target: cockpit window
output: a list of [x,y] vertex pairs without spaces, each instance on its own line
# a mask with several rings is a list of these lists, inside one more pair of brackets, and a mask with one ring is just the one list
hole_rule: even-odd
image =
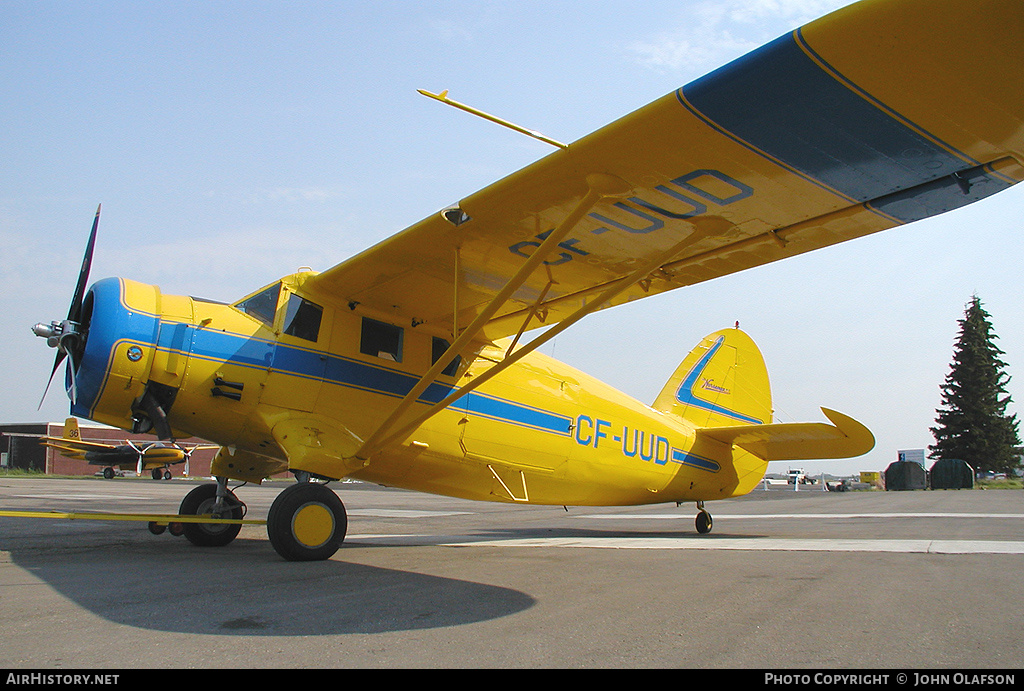
[[[449,341],[437,337],[433,337],[432,344],[432,364],[435,364],[444,354],[450,346]],[[456,356],[445,368],[441,373],[448,376],[455,376],[461,363],[461,357]]]
[[278,283],[238,303],[234,306],[241,311],[259,320],[268,326],[273,327],[279,295],[282,284]]
[[360,352],[365,354],[400,363],[402,359],[402,351],[404,330],[400,327],[364,317],[362,321],[362,327],[360,343]]
[[317,341],[321,323],[323,308],[295,294],[290,294],[288,303],[285,321],[285,334],[312,341]]

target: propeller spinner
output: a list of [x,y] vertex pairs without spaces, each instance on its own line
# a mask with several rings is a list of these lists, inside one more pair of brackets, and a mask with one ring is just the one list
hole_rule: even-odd
[[38,323],[32,327],[33,334],[46,339],[49,346],[57,349],[57,355],[43,396],[44,400],[54,375],[66,357],[70,358],[69,369],[71,377],[71,387],[70,394],[72,402],[76,402],[76,393],[75,372],[77,368],[76,355],[83,347],[87,326],[83,322],[83,303],[89,277],[100,215],[101,205],[98,205],[80,271],[78,281],[66,319],[48,323]]

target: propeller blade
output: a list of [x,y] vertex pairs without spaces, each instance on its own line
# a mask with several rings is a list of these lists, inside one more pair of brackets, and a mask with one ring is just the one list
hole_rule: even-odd
[[70,399],[73,405],[77,404],[77,395],[76,366],[73,355],[68,357],[68,368],[71,380]]
[[78,281],[68,315],[68,320],[80,323],[82,305],[89,277],[102,205],[99,204],[94,219],[79,275]]
[[38,408],[36,409],[40,411],[44,402],[53,378],[62,361],[66,357],[66,353],[62,350],[58,350],[52,370]]
[[[97,208],[79,274],[78,280],[69,310],[67,319],[63,322],[51,322],[49,326],[45,324],[37,324],[32,330],[37,336],[46,337],[50,346],[56,347],[58,352],[39,406],[41,408],[57,370],[63,361],[74,348],[73,342],[80,340],[81,334],[82,310],[90,273],[102,205],[100,203]],[[76,366],[73,355],[69,361],[71,384],[71,400],[74,405],[77,397]]]

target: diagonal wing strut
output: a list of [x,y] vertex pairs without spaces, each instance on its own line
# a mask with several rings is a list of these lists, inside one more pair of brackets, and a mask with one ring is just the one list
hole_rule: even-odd
[[[629,190],[628,184],[614,176],[602,174],[591,174],[586,177],[588,191],[572,211],[523,264],[517,272],[488,303],[468,327],[455,337],[453,342],[445,352],[419,380],[388,417],[354,454],[355,458],[365,461],[373,451],[381,447],[380,441],[384,434],[389,431],[400,416],[409,408],[455,358],[464,354],[470,344],[497,312],[528,279],[557,246],[592,208],[604,198],[625,195]],[[431,412],[425,419],[435,413]]]
[[[596,299],[585,304],[568,317],[552,327],[518,350],[508,353],[505,358],[419,415],[396,432],[382,439],[384,434],[393,426],[395,421],[418,397],[451,359],[450,354],[457,348],[455,343],[410,392],[391,416],[363,445],[354,455],[364,462],[374,452],[401,440],[424,422],[466,394],[480,386],[589,314],[600,309],[608,302],[674,258],[687,248],[709,236],[723,233],[732,227],[731,223],[719,217],[701,217],[693,221],[694,230],[673,246],[658,254],[628,275],[610,283]],[[560,226],[548,239],[558,236],[560,242],[566,231]],[[492,301],[484,311],[492,315],[499,306]],[[531,259],[540,256],[534,266],[545,256],[543,244]],[[466,333],[476,326],[477,331],[485,324],[478,318]],[[578,206],[566,221],[570,221],[581,210]],[[502,303],[508,298],[502,297]]]

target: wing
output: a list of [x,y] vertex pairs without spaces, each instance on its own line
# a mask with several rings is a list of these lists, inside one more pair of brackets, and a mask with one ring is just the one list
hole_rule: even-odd
[[884,0],[854,4],[785,36],[501,180],[310,280],[306,288],[372,314],[450,334],[479,321],[478,340],[492,340],[590,311],[693,284],[917,220],[976,201],[1024,179],[1023,102],[1016,76],[1024,62],[1024,4],[1007,0]]

